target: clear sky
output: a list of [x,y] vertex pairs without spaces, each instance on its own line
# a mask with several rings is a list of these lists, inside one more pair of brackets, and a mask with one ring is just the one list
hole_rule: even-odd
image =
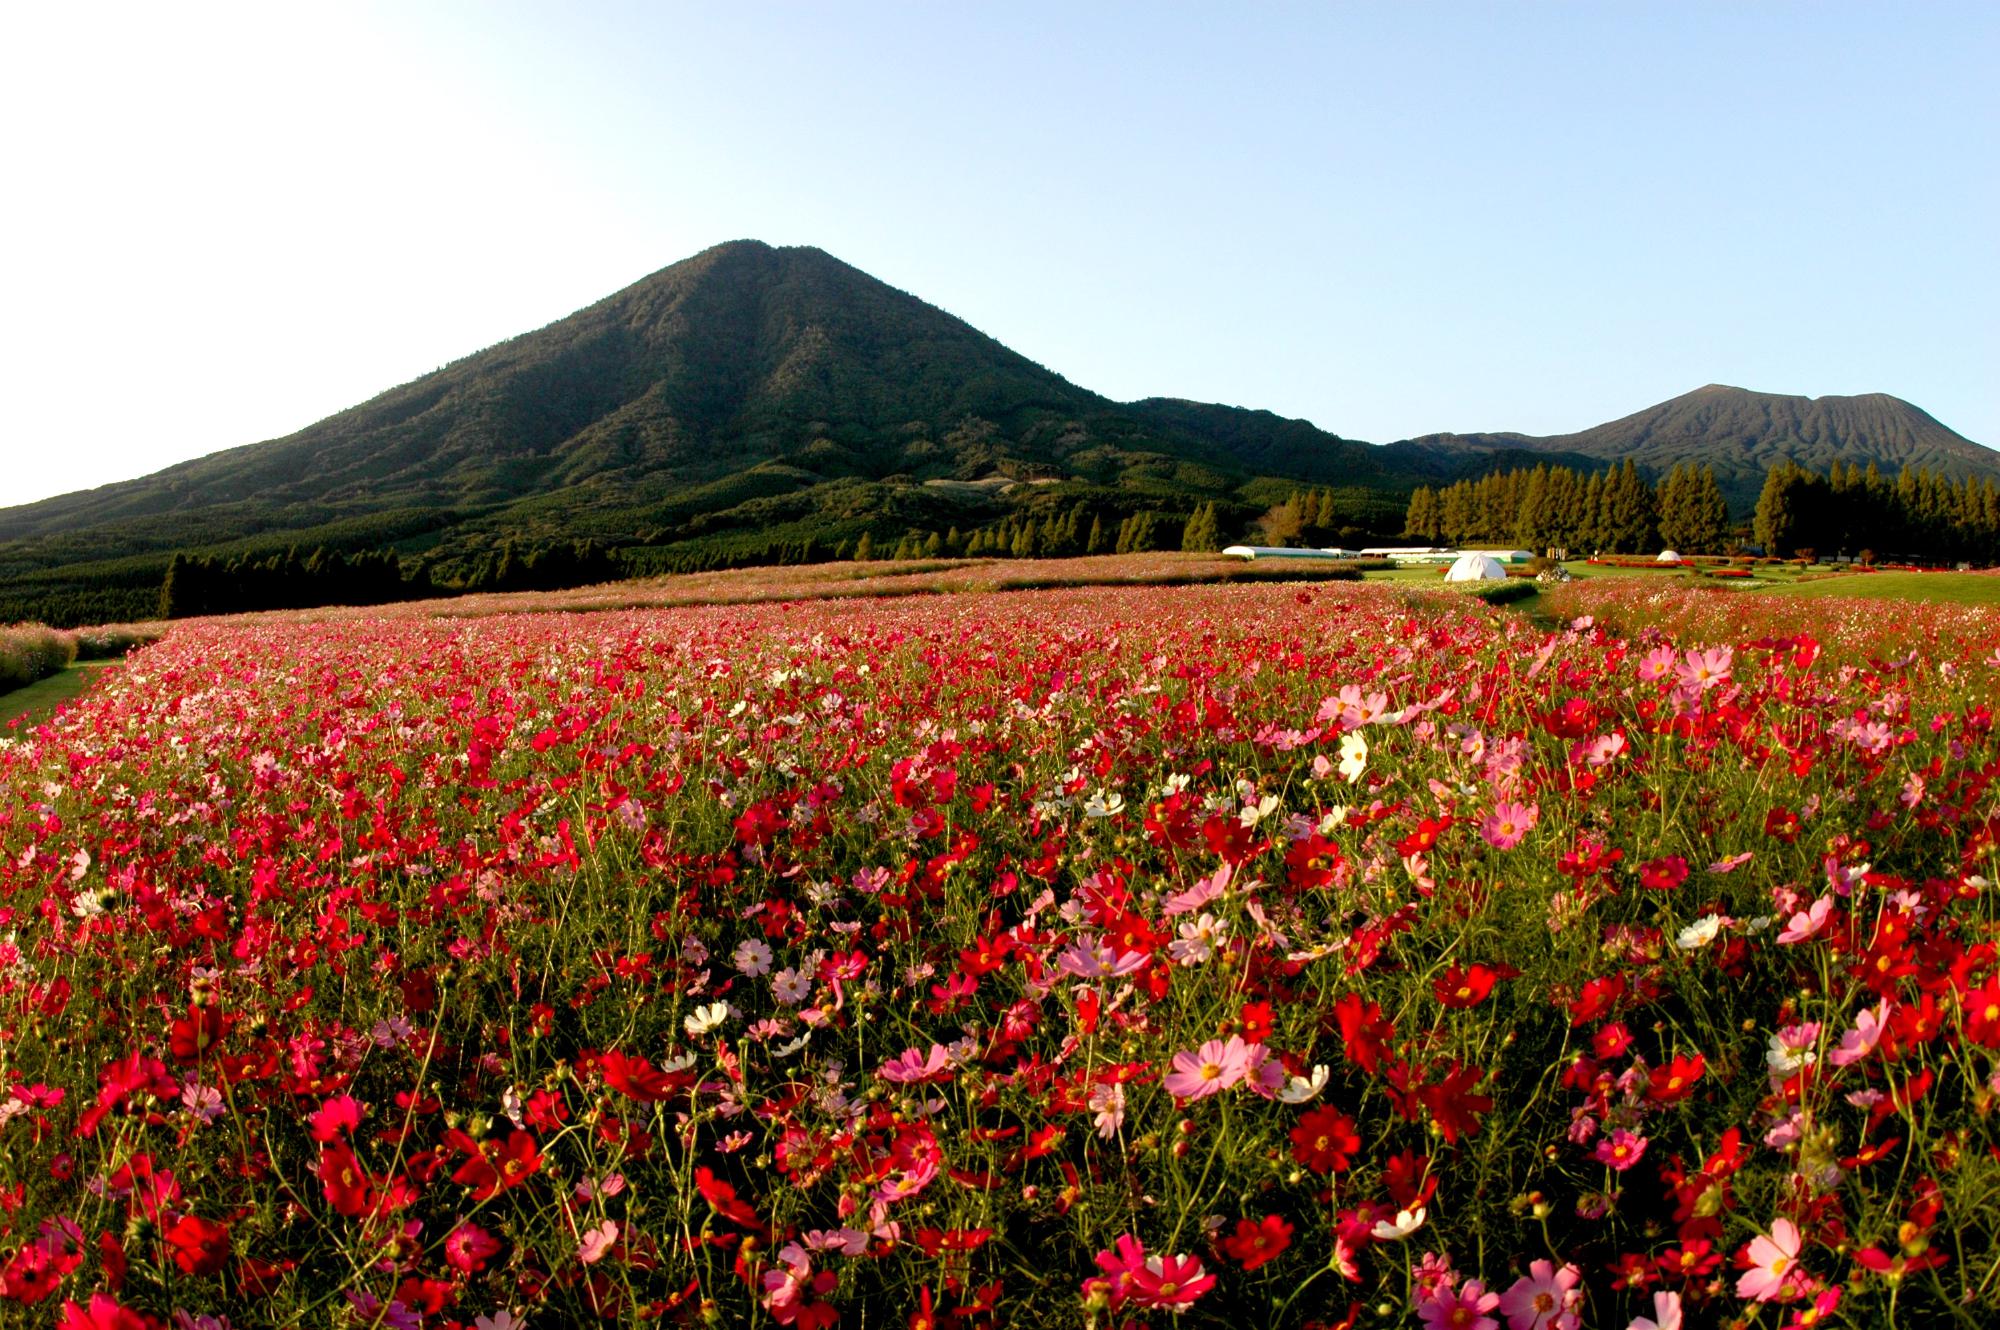
[[396,3],[11,6],[0,62],[0,505],[129,477],[221,448],[280,435],[508,336],[539,326],[714,243],[740,237],[814,245],[947,309],[1077,383],[1120,399],[1166,394],[1270,409],[1377,442],[1438,430],[1579,429],[1712,381],[1803,395],[1884,391],[1911,399],[1974,440],[2000,447],[2000,3],[1939,3],[849,4]]

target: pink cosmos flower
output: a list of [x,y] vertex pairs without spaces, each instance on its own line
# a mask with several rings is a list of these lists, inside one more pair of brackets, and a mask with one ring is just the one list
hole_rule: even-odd
[[1141,1268],[1131,1274],[1129,1295],[1134,1302],[1147,1308],[1178,1313],[1190,1309],[1198,1298],[1216,1285],[1216,1277],[1206,1274],[1199,1259],[1192,1256],[1150,1256]]
[[1473,1279],[1455,1291],[1449,1284],[1439,1284],[1418,1306],[1419,1315],[1427,1330],[1499,1330],[1498,1320],[1486,1314],[1500,1305],[1501,1296],[1487,1291],[1481,1281]]
[[1537,1260],[1530,1263],[1529,1274],[1518,1279],[1498,1301],[1510,1330],[1574,1330],[1579,1325],[1578,1306],[1581,1297],[1576,1291],[1582,1273],[1575,1265],[1566,1264],[1558,1270],[1550,1260]]
[[1794,913],[1778,936],[1777,942],[1788,945],[1800,943],[1817,935],[1826,924],[1834,904],[1831,896],[1821,896],[1805,911]]
[[926,1055],[911,1047],[877,1069],[882,1079],[898,1084],[927,1082],[943,1078],[947,1075],[950,1063],[949,1051],[942,1046],[933,1042]]
[[1500,850],[1510,850],[1521,844],[1538,819],[1538,806],[1530,804],[1526,805],[1511,801],[1497,802],[1481,825],[1481,834],[1489,844]]
[[1095,1287],[1107,1295],[1110,1307],[1116,1309],[1130,1296],[1134,1276],[1145,1268],[1147,1259],[1143,1243],[1132,1234],[1119,1236],[1111,1249],[1099,1252],[1094,1258],[1104,1277],[1085,1280],[1084,1293],[1088,1297]]
[[1185,890],[1169,894],[1165,900],[1163,912],[1168,917],[1193,912],[1221,895],[1228,885],[1233,875],[1233,866],[1226,863]]
[[482,1268],[488,1260],[500,1250],[500,1243],[481,1227],[468,1221],[462,1221],[445,1237],[444,1248],[447,1263],[460,1274],[471,1274]]
[[1123,1084],[1116,1082],[1100,1082],[1092,1087],[1087,1106],[1094,1115],[1094,1121],[1099,1137],[1108,1140],[1117,1134],[1125,1119],[1125,1094]]
[[1676,679],[1683,688],[1692,692],[1700,692],[1713,688],[1729,680],[1733,662],[1733,650],[1727,646],[1698,650],[1689,650],[1676,670]]
[[1642,657],[1637,668],[1638,678],[1643,682],[1658,682],[1673,673],[1678,662],[1678,656],[1672,647],[1662,645],[1654,648]]
[[1095,979],[1122,976],[1144,967],[1149,958],[1145,952],[1139,951],[1121,953],[1092,935],[1086,933],[1055,956],[1055,966],[1063,974],[1082,979]]
[[1793,1270],[1801,1245],[1801,1234],[1790,1220],[1781,1217],[1774,1221],[1769,1236],[1760,1235],[1749,1243],[1746,1258],[1750,1267],[1738,1278],[1736,1290],[1739,1297],[1764,1302],[1794,1296],[1799,1288]]
[[584,1264],[595,1264],[616,1244],[620,1228],[615,1220],[606,1219],[600,1226],[584,1231],[579,1242],[579,1256]]
[[1232,1035],[1226,1040],[1208,1040],[1195,1052],[1176,1053],[1171,1061],[1173,1069],[1163,1081],[1165,1089],[1177,1099],[1187,1101],[1216,1094],[1243,1079],[1248,1069],[1248,1047],[1239,1036]]
[[1624,754],[1627,748],[1627,739],[1621,731],[1596,736],[1588,741],[1575,746],[1573,753],[1575,759],[1592,768],[1600,768],[1609,764]]
[[1843,1033],[1839,1046],[1829,1054],[1829,1062],[1836,1067],[1844,1067],[1863,1060],[1874,1050],[1883,1036],[1890,1005],[1884,1000],[1873,1007],[1864,1009],[1856,1014],[1854,1028]]
[[1617,1172],[1622,1172],[1630,1168],[1642,1158],[1649,1141],[1621,1127],[1613,1129],[1606,1137],[1600,1139],[1595,1149],[1595,1158]]
[[1682,1330],[1683,1324],[1680,1295],[1670,1291],[1655,1291],[1652,1295],[1653,1313],[1651,1317],[1642,1315],[1634,1318],[1628,1326],[1628,1330]]

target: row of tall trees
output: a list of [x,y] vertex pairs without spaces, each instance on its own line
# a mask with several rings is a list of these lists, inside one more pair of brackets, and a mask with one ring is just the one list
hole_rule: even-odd
[[[1208,503],[1191,516],[1155,511],[1107,515],[1081,503],[1066,510],[1011,517],[997,524],[963,533],[955,526],[946,531],[910,531],[890,547],[865,533],[850,556],[856,559],[952,557],[1012,558],[1050,558],[1182,548],[1221,548],[1221,520],[1217,503]],[[1197,539],[1216,543],[1186,547],[1184,536],[1190,526],[1197,527]]]
[[[1420,486],[1411,496],[1403,535],[1441,544],[1514,544],[1534,551],[1550,547],[1636,552],[1656,548],[1664,515],[1660,496],[1629,459],[1613,469],[1583,475],[1568,467],[1543,465],[1465,480],[1440,490]],[[1712,472],[1672,473],[1676,535],[1682,534],[1683,515],[1707,504],[1694,496],[1711,490],[1720,498]]]
[[159,594],[159,614],[167,618],[339,605],[374,605],[446,594],[503,591],[553,590],[614,580],[627,572],[610,549],[595,542],[554,542],[525,546],[510,540],[485,555],[467,574],[446,583],[434,580],[430,568],[421,562],[407,569],[397,551],[385,549],[348,553],[322,546],[304,555],[295,547],[262,558],[242,554],[229,558],[176,553],[170,563]]
[[232,558],[174,554],[160,590],[159,612],[163,619],[340,604],[369,605],[436,595],[427,570],[419,567],[414,577],[406,578],[398,555],[393,551],[364,551],[349,555],[320,546],[305,556],[295,547],[260,559],[241,554]]
[[2000,489],[1991,478],[1953,480],[1924,468],[1904,468],[1892,482],[1872,464],[1865,469],[1836,462],[1826,475],[1786,462],[1768,471],[1752,524],[1756,541],[1769,553],[1788,556],[1807,548],[1819,554],[1878,555],[1953,561],[2000,562]]

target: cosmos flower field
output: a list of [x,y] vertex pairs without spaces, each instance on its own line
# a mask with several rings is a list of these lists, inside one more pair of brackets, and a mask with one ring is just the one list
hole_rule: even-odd
[[88,1327],[727,1325],[828,1327],[1405,1326],[1464,1329],[2000,1324],[2000,973],[1994,881],[2000,880],[2000,618],[1963,610],[1735,600],[1598,583],[1552,622],[1376,585],[1097,589],[601,614],[184,624],[0,759],[0,1324]]

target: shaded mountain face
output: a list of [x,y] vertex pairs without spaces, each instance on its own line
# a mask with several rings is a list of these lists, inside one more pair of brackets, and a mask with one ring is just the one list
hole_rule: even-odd
[[1836,461],[1864,467],[1874,462],[1885,474],[1918,467],[1952,476],[2000,476],[2000,454],[1967,440],[1912,404],[1885,394],[1809,397],[1769,394],[1712,384],[1616,420],[1571,434],[1535,438],[1516,434],[1432,435],[1414,442],[1432,447],[1476,451],[1500,449],[1579,456],[1608,464],[1631,456],[1641,467],[1660,475],[1681,462],[1713,466],[1732,508],[1745,513],[1754,505],[1768,468],[1787,459],[1822,472]]
[[754,561],[775,549],[829,551],[843,539],[991,526],[1008,517],[1087,509],[1107,518],[1216,502],[1234,530],[1300,487],[1326,487],[1340,503],[1340,525],[1392,536],[1411,489],[1549,461],[1589,471],[1630,456],[1655,472],[1684,460],[1713,463],[1738,510],[1747,511],[1772,460],[1992,471],[1998,458],[1894,397],[1795,399],[1714,386],[1572,436],[1439,435],[1376,447],[1266,412],[1166,398],[1118,404],[1069,382],[952,316],[818,251],[739,240],[678,263],[558,322],[477,353],[281,439],[232,449],[125,482],[0,511],[0,608],[32,616],[58,592],[89,590],[66,614],[120,617],[156,593],[173,550],[258,558],[284,551],[392,549],[419,558],[448,586],[516,540],[524,546],[591,540],[623,552],[629,567],[689,566],[688,558]]
[[[383,524],[448,531],[654,541],[739,525],[853,525],[871,517],[950,516],[948,498],[966,500],[976,522],[1007,486],[1054,483],[1173,498],[1226,496],[1256,476],[1381,489],[1385,511],[1417,482],[1457,472],[1466,456],[1418,447],[1389,453],[1266,413],[1163,400],[1122,406],[1078,387],[948,314],[812,248],[776,248],[748,240],[722,245],[661,271],[565,319],[466,358],[281,439],[228,450],[127,482],[0,511],[0,575],[84,556],[141,553],[295,530],[308,543],[328,530],[370,532]],[[829,484],[840,492],[804,503],[797,496]]]

